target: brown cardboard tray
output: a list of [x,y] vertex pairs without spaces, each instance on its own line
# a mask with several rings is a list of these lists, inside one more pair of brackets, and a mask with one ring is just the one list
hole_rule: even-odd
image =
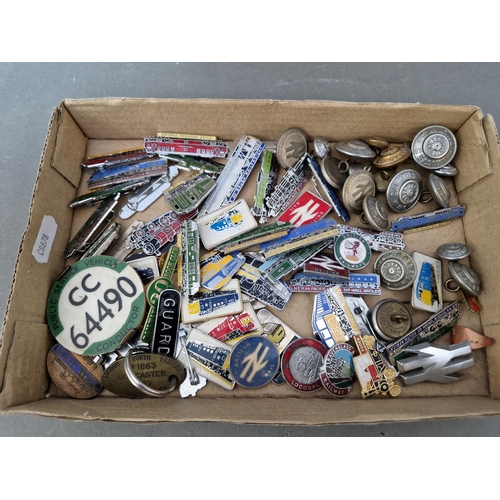
[[[63,101],[54,111],[50,121],[32,201],[28,226],[21,243],[5,318],[0,353],[0,409],[4,412],[16,412],[77,419],[146,422],[208,421],[307,425],[396,421],[500,414],[500,309],[497,304],[500,282],[500,266],[496,257],[500,238],[495,221],[500,205],[500,154],[494,119],[474,106],[463,106],[387,103],[356,103],[325,101],[303,101],[107,98]],[[406,252],[417,250],[435,256],[435,249],[442,243],[453,241],[465,242],[472,249],[468,263],[482,279],[481,314],[472,314],[463,305],[459,324],[468,326],[496,340],[490,348],[473,350],[474,367],[467,371],[467,379],[448,385],[425,383],[403,388],[402,394],[397,398],[377,396],[362,400],[358,385],[346,399],[337,399],[322,390],[311,394],[300,394],[290,387],[269,385],[255,391],[237,386],[232,392],[209,383],[195,398],[183,399],[173,393],[166,398],[134,400],[121,398],[105,393],[91,400],[79,400],[66,397],[50,382],[46,368],[46,355],[54,341],[46,322],[46,303],[50,288],[67,263],[62,256],[65,246],[91,212],[93,208],[69,209],[68,201],[85,192],[86,174],[79,165],[86,156],[142,145],[143,138],[164,131],[215,135],[233,145],[246,133],[265,141],[277,141],[286,128],[301,127],[311,139],[320,135],[332,143],[352,138],[383,137],[391,143],[410,141],[424,127],[438,124],[449,128],[457,138],[458,150],[453,162],[461,173],[455,178],[446,180],[452,193],[451,205],[459,203],[467,207],[465,217],[446,226],[405,236]],[[313,294],[295,293],[283,312],[272,311],[303,336],[312,337],[311,314]],[[43,218],[47,215],[53,217],[58,226],[48,262],[38,263],[32,252]],[[145,222],[169,209],[163,199],[139,215]],[[371,308],[382,298],[395,297],[409,303],[410,291],[397,293],[384,290],[382,297],[364,298]],[[253,202],[258,167],[246,183],[242,195],[249,203]],[[418,204],[410,213],[417,213],[438,208],[432,201],[429,205]],[[425,180],[427,172],[410,160],[399,168],[415,168]],[[413,327],[425,320],[430,314],[414,311]],[[459,297],[446,291],[443,299],[447,304]],[[363,226],[357,215],[350,223]],[[449,334],[439,341],[449,344]],[[444,265],[443,279],[450,277]],[[374,257],[366,272],[373,270]],[[402,215],[391,213],[391,221]]]

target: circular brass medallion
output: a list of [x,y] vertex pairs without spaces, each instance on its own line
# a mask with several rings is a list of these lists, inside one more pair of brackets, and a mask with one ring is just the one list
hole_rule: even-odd
[[88,399],[94,397],[101,391],[103,387],[101,383],[103,369],[101,365],[96,363],[91,356],[82,356],[70,351],[60,344],[56,343],[49,352],[47,358],[47,367],[49,375],[54,383],[66,394],[74,398],[81,399]]
[[288,169],[298,163],[298,162],[307,151],[307,137],[304,131],[298,128],[290,128],[283,133],[278,141],[276,151],[276,157],[279,164],[283,169]]
[[400,338],[410,331],[412,324],[410,312],[404,304],[399,301],[392,299],[385,299],[378,302],[373,309],[371,318],[373,327],[376,333],[380,335],[385,340],[391,342]]
[[408,159],[411,155],[411,149],[405,146],[400,147],[394,146],[390,146],[382,151],[375,157],[373,161],[373,165],[380,169],[384,169],[393,167],[403,162]]
[[[156,391],[165,391],[170,388],[174,379],[177,379],[176,385],[180,386],[184,380],[186,374],[183,365],[176,359],[158,354],[146,353],[139,353],[130,355],[131,368],[140,381]],[[125,357],[114,362],[105,370],[102,378],[102,382],[105,388],[118,396],[130,398],[142,398],[146,396],[144,392],[133,385],[126,373],[125,366]]]
[[373,176],[370,172],[363,170],[351,174],[345,182],[343,186],[342,196],[345,207],[350,212],[357,214],[361,214],[363,211],[363,199],[367,196],[374,196],[376,192],[375,180]]
[[378,137],[371,137],[365,140],[365,142],[370,146],[380,150],[385,149],[389,147],[389,141],[388,143],[385,139]]

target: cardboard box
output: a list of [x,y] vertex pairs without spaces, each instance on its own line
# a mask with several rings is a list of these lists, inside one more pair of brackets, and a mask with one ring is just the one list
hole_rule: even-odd
[[[497,299],[500,291],[500,266],[497,258],[500,241],[496,223],[500,204],[500,152],[493,118],[473,106],[307,101],[153,99],[110,99],[65,100],[53,112],[34,190],[28,227],[22,239],[4,324],[0,356],[0,410],[11,413],[31,413],[55,417],[143,422],[216,421],[271,424],[318,424],[395,421],[500,414],[500,310]],[[54,342],[45,318],[47,296],[52,284],[65,267],[63,252],[66,245],[90,213],[91,208],[69,209],[68,201],[85,191],[86,173],[82,173],[81,162],[88,155],[142,145],[143,138],[161,131],[209,134],[234,144],[245,133],[266,141],[275,141],[290,127],[301,127],[311,140],[321,135],[332,143],[351,138],[383,137],[391,143],[409,141],[424,127],[436,124],[447,126],[456,136],[459,148],[452,163],[461,171],[458,177],[447,180],[453,193],[451,205],[459,203],[467,206],[465,217],[444,227],[405,236],[406,252],[417,250],[434,256],[438,244],[453,241],[466,242],[471,249],[469,264],[482,279],[481,314],[476,316],[463,307],[460,322],[498,341],[490,347],[473,351],[475,364],[464,381],[447,385],[424,383],[404,388],[400,397],[374,397],[362,400],[357,386],[347,399],[337,399],[322,390],[312,394],[300,394],[290,387],[269,385],[257,390],[236,387],[234,391],[227,391],[210,384],[194,398],[183,399],[172,394],[163,399],[133,400],[104,395],[88,400],[71,399],[56,390],[50,382],[46,370],[46,354]],[[303,336],[312,336],[310,321],[313,294],[295,294],[283,312],[272,311]],[[38,262],[32,253],[44,216],[52,216],[58,227],[47,262]],[[253,202],[258,167],[247,182],[243,194],[249,203]],[[371,308],[381,298],[394,296],[409,303],[409,291],[398,295],[385,289],[382,297],[365,299]],[[169,208],[154,205],[139,217],[146,222]],[[413,325],[417,326],[430,315],[414,311]],[[432,204],[415,206],[412,214],[438,208]],[[446,291],[445,304],[459,298]],[[351,224],[361,225],[356,215]],[[420,168],[423,180],[428,172]],[[444,265],[444,280],[449,277]],[[391,214],[392,221],[401,214]]]

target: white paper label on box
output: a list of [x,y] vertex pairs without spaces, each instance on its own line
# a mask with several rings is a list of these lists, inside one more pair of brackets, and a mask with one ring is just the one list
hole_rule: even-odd
[[35,243],[33,247],[32,254],[37,262],[43,264],[48,262],[52,246],[58,226],[54,218],[48,215],[44,215]]

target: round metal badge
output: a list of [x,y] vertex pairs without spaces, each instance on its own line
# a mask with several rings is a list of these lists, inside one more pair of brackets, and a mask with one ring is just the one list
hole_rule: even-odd
[[306,133],[298,128],[290,128],[281,135],[278,141],[276,149],[276,158],[280,166],[284,169],[288,169],[296,164],[307,151],[307,145],[308,145]]
[[405,169],[395,175],[389,184],[386,192],[386,196],[388,207],[395,212],[404,212],[409,210],[415,206],[419,200],[422,190],[422,183],[420,175],[415,171],[411,169]]
[[389,224],[388,213],[386,206],[374,196],[366,196],[363,201],[363,213],[361,219],[364,224],[363,215],[365,219],[366,217],[366,222],[374,229],[380,231],[385,231],[388,227]]
[[374,177],[370,172],[363,170],[351,174],[344,183],[342,191],[342,198],[347,211],[356,214],[361,214],[363,211],[363,199],[367,196],[374,196],[376,192],[376,187]]
[[346,162],[342,162],[338,159],[332,156],[328,156],[320,161],[320,165],[321,171],[327,182],[333,187],[337,189],[341,190],[343,185],[348,177],[348,165]]
[[460,287],[466,292],[473,296],[478,296],[481,291],[481,284],[480,279],[476,273],[469,267],[463,264],[459,263],[455,261],[448,261],[448,269],[452,277]]
[[355,353],[355,349],[347,343],[339,343],[330,348],[325,355],[323,364],[320,370],[320,380],[326,391],[335,396],[342,397],[346,396],[352,391],[355,370],[353,360]]
[[385,299],[378,302],[372,310],[371,319],[372,325],[376,333],[383,339],[389,342],[396,340],[403,336],[410,331],[412,324],[411,314],[405,305],[399,301],[392,299]]
[[296,390],[302,392],[314,392],[319,390],[323,387],[320,378],[320,372],[327,349],[320,341],[309,338],[300,338],[290,343],[282,354],[281,366],[283,375],[286,381]]
[[460,260],[470,255],[470,249],[465,244],[457,243],[448,243],[439,246],[436,251],[437,255],[442,259],[451,261]]
[[449,206],[451,195],[450,191],[445,181],[440,177],[429,172],[428,179],[428,184],[429,190],[433,198],[440,207],[444,208],[448,208]]
[[374,264],[374,273],[379,274],[381,279],[381,284],[387,288],[393,290],[401,290],[410,287],[416,279],[417,267],[413,258],[405,252],[400,250],[389,250],[379,255]]
[[369,263],[371,256],[371,250],[369,245],[362,237],[355,233],[351,232],[347,232],[337,237],[334,244],[334,253],[337,260],[344,268],[351,270],[357,270],[365,268]]
[[101,381],[103,373],[103,367],[99,364],[95,362],[91,356],[83,356],[70,352],[60,344],[55,344],[49,352],[47,358],[47,367],[49,375],[54,383],[60,389],[66,394],[74,398],[81,399],[88,399],[97,395],[103,388]]
[[114,362],[105,370],[102,378],[102,382],[105,388],[118,396],[130,398],[142,398],[146,396],[155,396],[155,392],[160,392],[164,395],[168,394],[176,387],[180,386],[185,379],[186,373],[184,366],[174,358],[151,353],[137,353],[128,355],[128,359],[131,369],[139,381],[152,390],[150,394],[139,388],[132,382],[127,374],[125,364],[127,358],[122,358]]
[[258,335],[249,335],[240,340],[233,348],[229,357],[229,369],[231,374],[231,378],[238,384],[247,388],[259,388],[272,381],[279,368],[280,362],[279,354],[275,344],[265,337]]
[[411,156],[411,148],[404,146],[400,147],[396,146],[389,146],[389,147],[380,152],[373,160],[373,165],[379,169],[384,169],[391,168],[402,163],[406,160]]
[[313,145],[315,154],[318,158],[323,159],[327,157],[330,154],[331,150],[330,146],[328,141],[322,137],[315,137],[313,141]]
[[72,352],[84,355],[99,355],[117,350],[140,326],[145,312],[146,302],[142,280],[136,271],[124,262],[113,257],[103,255],[81,259],[67,269],[65,273],[56,280],[49,294],[47,306],[47,319],[51,331],[59,343]]
[[371,137],[365,140],[365,142],[369,145],[376,149],[381,150],[385,149],[389,147],[389,143],[384,139],[379,137]]
[[351,140],[341,141],[335,144],[335,149],[340,153],[350,158],[362,160],[371,160],[376,156],[376,152],[365,142],[360,140],[354,139],[349,139]]
[[425,128],[416,135],[412,142],[411,148],[413,157],[417,164],[423,167],[431,170],[440,168],[447,165],[454,157],[457,150],[457,142],[455,137],[451,131],[445,127],[438,125],[434,125]]
[[453,177],[457,175],[459,173],[457,168],[451,165],[445,165],[445,166],[438,168],[440,169],[433,170],[433,173],[440,176],[447,177]]

